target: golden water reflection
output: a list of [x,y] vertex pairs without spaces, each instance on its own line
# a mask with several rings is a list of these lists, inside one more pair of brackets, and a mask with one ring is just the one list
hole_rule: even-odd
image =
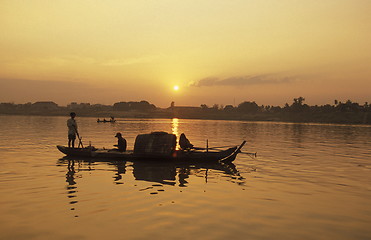
[[178,145],[179,133],[178,134],[179,119],[177,118],[173,118],[172,121],[172,134],[176,135],[177,141],[176,151],[177,150],[179,150],[179,143]]
[[179,135],[178,130],[179,123],[179,119],[177,118],[173,118],[172,121],[172,134],[176,135],[178,139]]

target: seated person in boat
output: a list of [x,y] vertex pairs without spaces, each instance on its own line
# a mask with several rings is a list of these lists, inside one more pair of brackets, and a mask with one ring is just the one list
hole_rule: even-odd
[[193,148],[193,144],[191,144],[189,140],[187,138],[183,132],[180,136],[179,141],[180,148],[183,150],[189,150]]
[[121,133],[118,132],[118,133],[114,136],[118,138],[118,144],[113,146],[119,147],[118,148],[118,151],[123,152],[125,152],[127,147],[127,143],[125,139],[123,138]]

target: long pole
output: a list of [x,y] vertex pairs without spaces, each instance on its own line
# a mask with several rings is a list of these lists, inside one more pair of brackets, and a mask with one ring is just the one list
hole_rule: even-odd
[[77,136],[79,140],[78,148],[79,148],[81,144],[81,148],[85,148],[83,146],[82,139],[81,141],[82,137],[81,139],[78,132],[76,132]]

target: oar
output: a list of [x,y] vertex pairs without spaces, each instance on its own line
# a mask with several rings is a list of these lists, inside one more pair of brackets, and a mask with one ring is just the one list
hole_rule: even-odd
[[81,144],[81,148],[84,148],[83,145],[82,141],[82,137],[80,137],[78,132],[76,132],[77,136],[79,140],[79,143],[78,148],[79,148]]
[[257,152],[253,153],[247,152],[241,152],[241,154],[245,154],[255,156],[253,157],[257,157]]
[[237,148],[236,152],[240,152],[238,153],[242,152],[240,151],[242,148],[246,143],[246,141],[244,140],[241,145]]
[[[214,147],[210,147],[207,149],[215,149],[222,148],[233,147],[236,145],[227,145],[229,146],[224,146]],[[206,148],[197,147],[193,147],[193,149],[198,150],[206,150]]]

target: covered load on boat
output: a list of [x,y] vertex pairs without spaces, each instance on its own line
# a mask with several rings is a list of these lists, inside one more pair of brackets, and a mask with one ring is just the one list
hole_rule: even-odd
[[149,134],[141,134],[137,136],[135,141],[134,148],[134,154],[155,154],[159,155],[172,156],[176,148],[176,137],[174,134],[170,134],[165,132],[153,132]]

